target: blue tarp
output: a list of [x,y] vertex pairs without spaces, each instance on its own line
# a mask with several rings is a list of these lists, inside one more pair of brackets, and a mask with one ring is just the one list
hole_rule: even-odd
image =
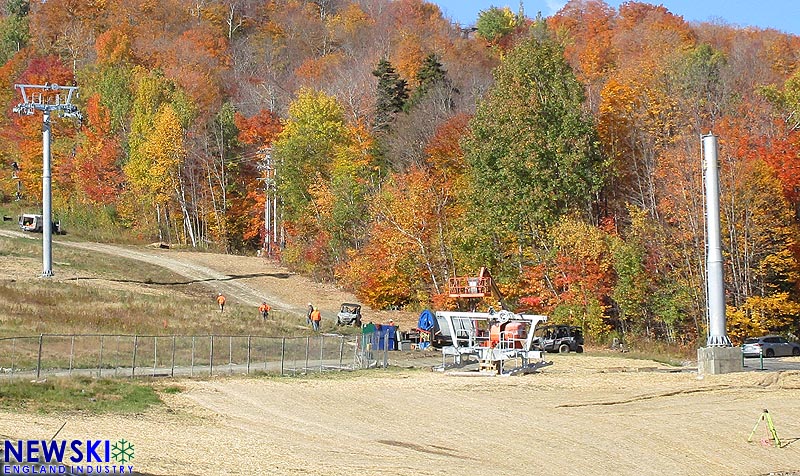
[[424,310],[420,315],[418,322],[418,328],[423,330],[430,331],[436,325],[436,320],[434,314],[429,310]]
[[[417,326],[421,331],[428,332],[429,336],[433,333],[436,325],[436,319],[433,313],[429,310],[424,310],[420,315]],[[419,348],[424,349],[430,346],[430,337],[426,339],[421,339],[419,343]]]

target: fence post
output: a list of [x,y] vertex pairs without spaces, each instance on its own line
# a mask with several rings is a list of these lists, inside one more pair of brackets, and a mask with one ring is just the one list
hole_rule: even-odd
[[98,372],[98,378],[102,377],[102,366],[103,356],[104,340],[104,336],[102,335],[101,334],[100,339],[99,355]]
[[36,377],[37,381],[40,377],[41,369],[42,345],[43,347],[43,334],[40,334],[38,344],[37,366],[36,373]]
[[[74,347],[75,335],[72,335],[71,338],[70,356],[69,365],[69,374],[71,377],[73,367],[74,359]],[[12,367],[12,371],[13,373],[13,369]]]
[[175,359],[176,337],[174,334],[172,337],[171,367],[171,371],[170,376],[174,378]]
[[156,373],[157,359],[157,336],[154,336],[154,358],[152,375],[154,378]]
[[310,341],[310,337],[309,335],[306,339],[305,360],[304,373],[308,373],[309,361]]
[[339,357],[339,370],[341,370],[343,365],[343,359],[344,339],[344,335],[340,336]]
[[388,367],[388,350],[389,334],[388,332],[384,334],[384,352],[383,367],[384,369]]
[[13,338],[12,341],[11,365],[11,377],[13,378],[15,370],[16,345],[16,338]]
[[284,368],[285,350],[286,338],[282,337],[281,349],[280,368],[280,375],[283,376],[284,374]]
[[134,335],[134,339],[133,358],[132,363],[131,378],[135,377],[136,355],[137,355],[138,345],[138,335]]
[[247,349],[246,370],[246,374],[249,375],[250,371],[251,348],[251,335],[248,335],[247,344]]
[[[119,347],[120,343],[120,335],[117,335],[115,339],[116,345],[116,353],[117,359],[119,359],[120,353]],[[118,372],[118,367],[121,367],[116,363],[118,362],[115,362],[114,369],[114,376],[116,379]]]
[[213,376],[213,349],[214,337],[212,334],[210,337],[210,376]]
[[190,377],[193,377],[193,371],[195,355],[195,336],[192,336],[191,358],[190,363]]
[[324,335],[320,335],[320,355],[319,372],[322,373],[323,369],[324,348]]
[[229,375],[233,373],[232,362],[232,336],[229,336]]

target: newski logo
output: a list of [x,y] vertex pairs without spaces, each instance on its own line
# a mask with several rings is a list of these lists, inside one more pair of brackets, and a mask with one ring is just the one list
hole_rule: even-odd
[[2,475],[19,474],[132,474],[134,465],[127,464],[134,458],[134,445],[125,439],[120,440],[112,444],[110,440],[20,440],[16,441],[6,440],[4,444]]

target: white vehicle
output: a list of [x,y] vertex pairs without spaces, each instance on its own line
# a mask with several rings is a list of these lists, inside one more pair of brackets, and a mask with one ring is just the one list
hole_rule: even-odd
[[[43,216],[39,214],[24,214],[18,217],[18,223],[20,228],[24,231],[41,233],[43,230]],[[61,227],[60,220],[56,222],[53,222],[52,231],[55,234],[61,234]]]
[[34,232],[43,232],[43,219],[42,215],[32,214],[24,214],[19,216],[18,223],[19,221],[19,226],[23,231]]

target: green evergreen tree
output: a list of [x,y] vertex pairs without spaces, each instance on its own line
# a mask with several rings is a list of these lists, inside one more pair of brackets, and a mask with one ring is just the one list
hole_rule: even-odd
[[374,127],[376,131],[387,131],[397,113],[403,110],[403,106],[408,98],[407,84],[405,80],[401,78],[389,61],[384,58],[379,61],[376,69],[371,73],[378,78],[377,91],[376,111],[374,122]]
[[471,170],[473,187],[469,194],[475,211],[472,215],[475,222],[468,228],[475,231],[469,246],[475,258],[489,265],[502,262],[519,270],[524,266],[527,253],[544,239],[550,226],[565,214],[576,212],[591,213],[594,198],[604,183],[607,165],[600,154],[596,131],[591,120],[582,113],[583,89],[565,60],[562,48],[552,38],[537,35],[524,40],[506,56],[495,72],[496,82],[484,101],[480,104],[470,125],[470,134],[463,143],[465,158]]
[[[450,87],[450,83],[446,75],[446,71],[441,64],[437,55],[431,53],[423,60],[422,64],[415,77],[416,83],[416,88],[404,106],[406,112],[412,108],[430,91],[437,86],[441,86]],[[452,91],[457,93],[457,89]]]

